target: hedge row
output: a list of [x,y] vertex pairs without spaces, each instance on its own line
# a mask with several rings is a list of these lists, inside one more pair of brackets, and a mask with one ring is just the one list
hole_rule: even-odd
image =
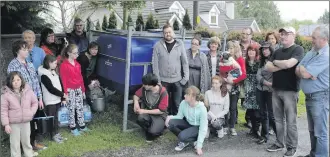
[[[300,36],[298,33],[296,36],[295,43],[302,46],[305,50],[305,52],[308,52],[312,47],[312,41],[311,37]],[[217,36],[220,37],[221,40],[222,36],[221,34],[218,34],[212,31],[210,31],[206,28],[202,27],[198,27],[197,29],[196,27],[195,33],[197,33],[201,34],[201,36],[205,38],[209,38],[213,36]],[[265,40],[266,34],[270,31],[262,31],[262,33],[254,33],[254,34],[252,39],[260,43]],[[232,40],[239,40],[240,38],[241,32],[236,31],[236,32],[233,31],[229,33],[227,37],[227,41]],[[279,40],[279,35],[277,32],[277,34]]]

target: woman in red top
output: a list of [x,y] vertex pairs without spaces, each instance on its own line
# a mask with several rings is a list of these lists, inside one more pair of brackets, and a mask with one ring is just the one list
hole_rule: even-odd
[[[236,136],[237,134],[236,130],[235,129],[235,124],[237,120],[237,105],[240,93],[239,86],[244,79],[246,79],[246,74],[245,61],[243,57],[242,58],[242,53],[238,42],[230,41],[229,41],[227,45],[228,45],[228,52],[229,50],[231,56],[233,57],[240,66],[241,74],[236,78],[231,77],[229,78],[225,78],[224,80],[228,83],[232,85],[231,91],[229,92],[230,94],[230,113],[229,122],[228,122],[231,135]],[[220,70],[221,72],[221,67]]]
[[67,104],[69,109],[69,125],[71,129],[72,134],[79,137],[80,133],[76,127],[75,112],[77,112],[77,120],[80,127],[80,131],[89,131],[89,130],[85,125],[84,121],[83,106],[83,99],[85,99],[85,88],[83,78],[81,74],[81,68],[80,64],[75,60],[78,56],[78,48],[75,44],[70,44],[63,52],[64,54],[62,55],[63,61],[60,66],[60,77],[62,81],[64,93],[68,95],[68,100]]

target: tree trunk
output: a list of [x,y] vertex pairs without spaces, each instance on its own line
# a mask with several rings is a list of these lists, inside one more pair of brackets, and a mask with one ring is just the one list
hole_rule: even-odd
[[194,30],[197,26],[197,17],[199,13],[199,2],[198,1],[194,1],[193,4],[193,28]]
[[[61,1],[61,2],[57,1],[59,5],[61,12],[61,18],[63,30],[66,34],[67,32],[67,28],[65,15],[66,13],[66,8],[65,10],[64,5],[65,1]],[[62,4],[60,3],[62,2]]]
[[127,26],[128,10],[126,5],[124,5],[123,10],[123,25],[122,29],[125,30],[127,30],[128,27]]

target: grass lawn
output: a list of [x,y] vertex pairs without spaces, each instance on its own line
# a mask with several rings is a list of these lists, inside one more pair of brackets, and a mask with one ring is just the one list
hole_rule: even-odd
[[[68,138],[68,141],[66,141],[62,144],[57,144],[51,141],[46,140],[45,144],[48,144],[48,149],[41,151],[39,157],[63,157],[80,156],[85,153],[90,152],[104,150],[115,150],[119,149],[124,146],[129,147],[141,148],[149,146],[145,142],[143,135],[139,132],[128,133],[124,133],[120,130],[122,129],[121,122],[114,122],[113,117],[122,115],[116,115],[112,113],[107,112],[100,114],[95,114],[93,118],[93,122],[87,126],[93,131],[84,134],[79,137],[73,137],[69,131],[65,128],[60,130],[63,136]],[[243,126],[245,122],[244,115],[245,117],[245,111],[239,104],[238,111],[238,121],[237,130],[244,130],[248,129]],[[301,91],[299,101],[297,108],[298,112],[298,116],[300,116],[306,112],[305,105],[305,97]],[[170,141],[175,141],[176,137],[171,133],[169,132],[163,136]]]

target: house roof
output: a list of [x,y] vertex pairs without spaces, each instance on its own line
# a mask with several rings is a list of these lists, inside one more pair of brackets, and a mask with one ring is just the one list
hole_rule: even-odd
[[202,12],[209,12],[215,4],[216,3],[212,3],[205,1],[199,1],[199,10],[200,14]]
[[169,20],[174,16],[176,16],[178,20],[179,20],[181,21],[176,14],[177,13],[169,12],[167,13],[158,13],[154,14],[155,19],[157,19],[159,24],[159,26],[161,26],[165,25],[168,20]]
[[238,30],[242,30],[243,28],[250,27],[255,20],[253,19],[237,19],[231,20],[233,19],[226,19],[228,20],[224,20],[226,25],[227,25],[228,29]]
[[[155,10],[163,9],[167,9],[176,1],[154,1],[153,4]],[[150,3],[152,3],[151,1]]]
[[300,25],[298,30],[297,33],[298,34],[304,36],[311,36],[313,31],[314,31],[314,29],[320,26],[323,26],[328,28],[329,30],[329,24],[312,24],[310,25]]

